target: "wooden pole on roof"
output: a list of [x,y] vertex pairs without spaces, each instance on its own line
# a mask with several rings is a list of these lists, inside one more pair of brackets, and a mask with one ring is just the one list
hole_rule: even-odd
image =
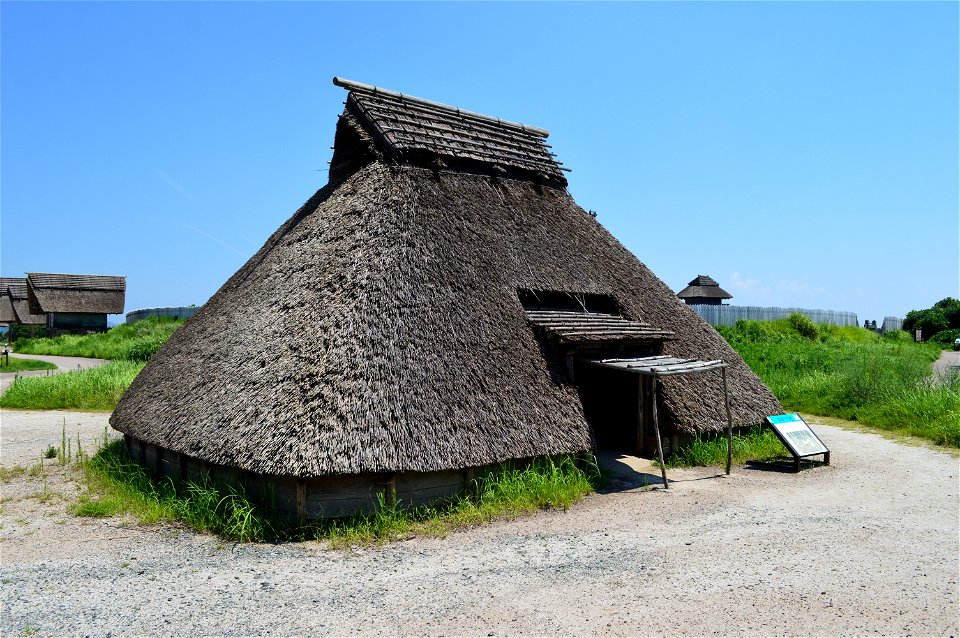
[[669,489],[669,485],[666,472],[661,436],[658,421],[657,394],[657,389],[659,382],[658,378],[654,377],[652,397],[652,402],[653,428],[656,434],[658,455],[664,487],[665,489]]
[[726,475],[730,475],[732,462],[732,420],[730,407],[729,396],[726,372],[726,367],[720,368],[722,376],[724,393],[725,404],[727,419],[727,448]]

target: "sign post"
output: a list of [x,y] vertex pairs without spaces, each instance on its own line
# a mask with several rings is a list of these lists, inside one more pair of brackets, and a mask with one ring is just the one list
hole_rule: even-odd
[[780,415],[768,416],[765,420],[794,457],[794,468],[796,472],[800,472],[800,462],[802,458],[823,454],[823,461],[825,465],[830,465],[830,451],[804,420],[797,413]]

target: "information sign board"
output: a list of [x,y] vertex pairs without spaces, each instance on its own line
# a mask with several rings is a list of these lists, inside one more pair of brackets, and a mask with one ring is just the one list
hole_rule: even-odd
[[829,450],[803,419],[796,413],[771,416],[766,417],[767,422],[796,459],[803,457],[812,456],[821,454],[825,455],[824,461],[829,464]]

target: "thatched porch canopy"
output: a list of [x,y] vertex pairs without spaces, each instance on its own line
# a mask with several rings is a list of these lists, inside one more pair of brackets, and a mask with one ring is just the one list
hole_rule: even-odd
[[30,310],[33,314],[66,313],[123,314],[125,301],[125,276],[67,274],[53,273],[27,273],[27,288]]

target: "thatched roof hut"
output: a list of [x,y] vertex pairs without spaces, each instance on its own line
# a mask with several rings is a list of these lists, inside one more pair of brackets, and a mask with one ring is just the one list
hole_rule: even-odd
[[27,286],[31,311],[35,314],[66,312],[72,313],[123,314],[125,298],[125,276],[43,273],[27,273]]
[[17,322],[9,290],[9,285],[16,285],[22,281],[25,285],[25,279],[4,277],[0,277],[0,324],[16,324]]
[[[427,500],[463,485],[465,469],[549,454],[585,452],[593,448],[598,432],[585,414],[585,393],[610,390],[588,390],[595,371],[577,359],[580,353],[661,353],[728,360],[735,423],[752,424],[781,409],[775,398],[722,338],[569,196],[563,171],[544,143],[546,131],[359,84],[344,82],[351,91],[338,123],[329,183],[311,197],[221,289],[161,348],[130,387],[111,418],[112,427],[124,433],[131,452],[153,469],[172,475],[205,472],[263,491],[267,482],[279,508],[303,517],[336,515],[368,507],[377,485],[392,485],[406,503]],[[665,381],[659,401],[666,428],[681,434],[723,428],[723,393],[714,380],[674,377]],[[580,313],[588,327],[578,331],[562,324],[563,313]],[[636,382],[621,384],[633,396],[632,418],[636,418]],[[542,318],[555,310],[557,322]]]
[[0,278],[0,323],[31,325],[42,325],[46,323],[46,315],[31,313],[28,300],[27,283],[26,278]]
[[48,273],[27,273],[27,287],[29,306],[32,313],[45,315],[48,335],[53,336],[66,332],[76,332],[107,331],[107,314],[122,314],[124,309],[126,284],[123,276]]
[[731,299],[732,295],[720,287],[717,281],[707,275],[698,275],[695,279],[689,282],[688,286],[678,293],[677,297],[683,300],[687,305],[720,305],[723,300]]

